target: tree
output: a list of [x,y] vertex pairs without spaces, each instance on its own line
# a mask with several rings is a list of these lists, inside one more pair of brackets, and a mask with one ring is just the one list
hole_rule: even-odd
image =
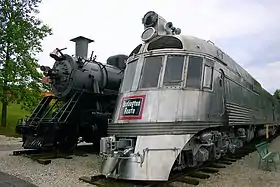
[[40,82],[42,75],[38,70],[39,66],[38,61],[35,57],[36,54],[42,51],[41,42],[45,36],[52,34],[52,30],[47,25],[43,24],[36,16],[39,12],[37,9],[41,0],[1,0],[0,3],[0,97],[2,104],[2,118],[1,125],[6,126],[7,107],[10,102],[19,102],[24,104],[22,106],[29,107],[31,102],[38,99],[43,85]]
[[276,89],[274,93],[274,97],[278,99],[279,101],[280,99],[280,89]]

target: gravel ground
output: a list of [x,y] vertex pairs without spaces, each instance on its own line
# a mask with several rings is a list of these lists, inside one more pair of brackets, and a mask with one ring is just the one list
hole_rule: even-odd
[[[85,186],[94,187],[92,185],[82,182],[77,179],[81,176],[88,176],[97,174],[100,166],[100,158],[96,155],[90,155],[86,157],[73,156],[73,159],[54,159],[50,165],[42,165],[25,157],[19,156],[10,156],[11,151],[2,151],[0,146],[0,170],[7,173],[18,177],[41,187],[66,187],[79,186],[83,187]],[[279,167],[279,171],[273,171],[269,172],[258,169],[258,154],[254,152],[226,168],[220,169],[219,173],[211,175],[209,179],[200,181],[199,187],[263,187],[267,186],[272,187],[280,187],[280,164]],[[11,144],[20,146],[20,139],[12,138],[7,138],[0,135],[0,145]],[[269,150],[273,151],[280,151],[280,136],[270,144]],[[172,186],[185,187],[193,187],[193,185],[188,185],[176,182]]]
[[[280,162],[278,166],[278,171],[265,171],[258,169],[258,165],[259,157],[257,152],[253,152],[246,156],[242,159],[227,167],[222,169],[219,169],[219,173],[215,174],[209,174],[212,176],[206,180],[200,180],[198,187],[280,187]],[[269,146],[269,151],[275,151],[280,153],[280,137],[277,137]],[[193,187],[193,185],[188,185],[180,183],[173,183],[174,186],[183,187]]]
[[14,144],[12,145],[16,144],[21,145],[22,141],[21,143],[21,138],[8,137],[1,135],[0,136],[0,145],[7,145]]
[[9,156],[10,151],[6,151],[4,152],[0,152],[0,170],[7,173],[15,176],[32,183],[41,187],[60,187],[89,186],[93,186],[78,180],[79,176],[98,174],[98,167],[99,163],[96,155],[90,155],[87,157],[79,157],[73,156],[73,159],[53,159],[51,164],[46,165],[42,165],[30,159],[20,156]]
[[88,186],[92,187],[95,186],[80,181],[77,179],[81,176],[88,176],[98,174],[99,167],[101,162],[97,155],[90,154],[86,157],[78,156],[73,156],[72,155],[73,159],[62,159],[64,158],[53,159],[51,163],[47,165],[43,165],[31,160],[31,159],[21,156],[10,156],[12,153],[11,148],[8,152],[7,149],[1,149],[4,145],[8,145],[12,148],[16,147],[21,148],[21,143],[19,138],[12,138],[8,137],[0,136],[0,171],[10,174],[27,181],[32,183],[41,187],[73,187],[79,186],[84,187]]

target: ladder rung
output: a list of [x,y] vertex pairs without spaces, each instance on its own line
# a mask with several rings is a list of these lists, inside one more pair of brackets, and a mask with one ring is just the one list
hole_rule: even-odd
[[54,121],[55,120],[59,122],[63,122],[67,121],[68,118],[71,112],[72,112],[76,105],[79,100],[79,99],[82,94],[82,92],[80,93],[76,93],[72,96],[68,102],[63,105],[63,106],[59,111],[52,119],[51,121]]

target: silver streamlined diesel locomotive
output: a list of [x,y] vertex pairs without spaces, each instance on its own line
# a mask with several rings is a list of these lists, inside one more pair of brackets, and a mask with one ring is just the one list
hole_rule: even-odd
[[274,134],[279,123],[280,106],[276,99],[263,89],[257,81],[239,65],[219,48],[209,41],[190,36],[181,35],[180,30],[151,10],[146,13],[142,21],[145,29],[141,37],[144,42],[136,47],[129,56],[112,123],[108,125],[108,137],[101,138],[100,145],[100,152],[103,156],[102,173],[108,177],[129,180],[162,181],[167,181],[172,171],[188,167],[195,167],[208,160],[218,159],[227,152],[233,152],[245,143],[250,141],[255,137],[266,135],[266,127],[270,134]]
[[41,65],[41,70],[44,72],[45,80],[49,80],[51,87],[51,91],[55,95],[45,96],[35,109],[31,115],[24,123],[17,126],[17,131],[22,134],[23,140],[23,147],[30,149],[49,149],[55,147],[63,151],[72,151],[78,143],[78,139],[88,142],[93,143],[96,149],[99,150],[99,141],[102,136],[106,136],[108,119],[110,119],[114,109],[125,66],[126,55],[116,55],[109,57],[106,64],[96,61],[92,54],[89,59],[87,55],[88,51],[88,43],[93,42],[93,40],[81,36],[70,40],[76,43],[76,53],[74,57],[67,54],[63,54],[61,50],[56,49],[49,55],[56,60],[52,68]]

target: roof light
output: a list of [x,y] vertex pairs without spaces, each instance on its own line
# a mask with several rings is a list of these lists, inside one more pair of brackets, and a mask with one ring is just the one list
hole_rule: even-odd
[[142,20],[142,22],[146,28],[149,27],[153,27],[157,24],[158,20],[158,14],[153,11],[148,11],[150,12],[147,12],[144,16]]
[[144,32],[143,32],[141,37],[143,41],[147,41],[154,37],[156,35],[161,35],[159,36],[168,35],[177,35],[181,33],[181,31],[180,29],[173,26],[172,22],[168,22],[162,17],[155,12],[154,11],[150,11],[146,13],[142,19],[142,23],[144,26]]
[[145,42],[150,40],[156,36],[157,35],[156,31],[153,27],[149,27],[145,29],[141,36],[141,39]]

